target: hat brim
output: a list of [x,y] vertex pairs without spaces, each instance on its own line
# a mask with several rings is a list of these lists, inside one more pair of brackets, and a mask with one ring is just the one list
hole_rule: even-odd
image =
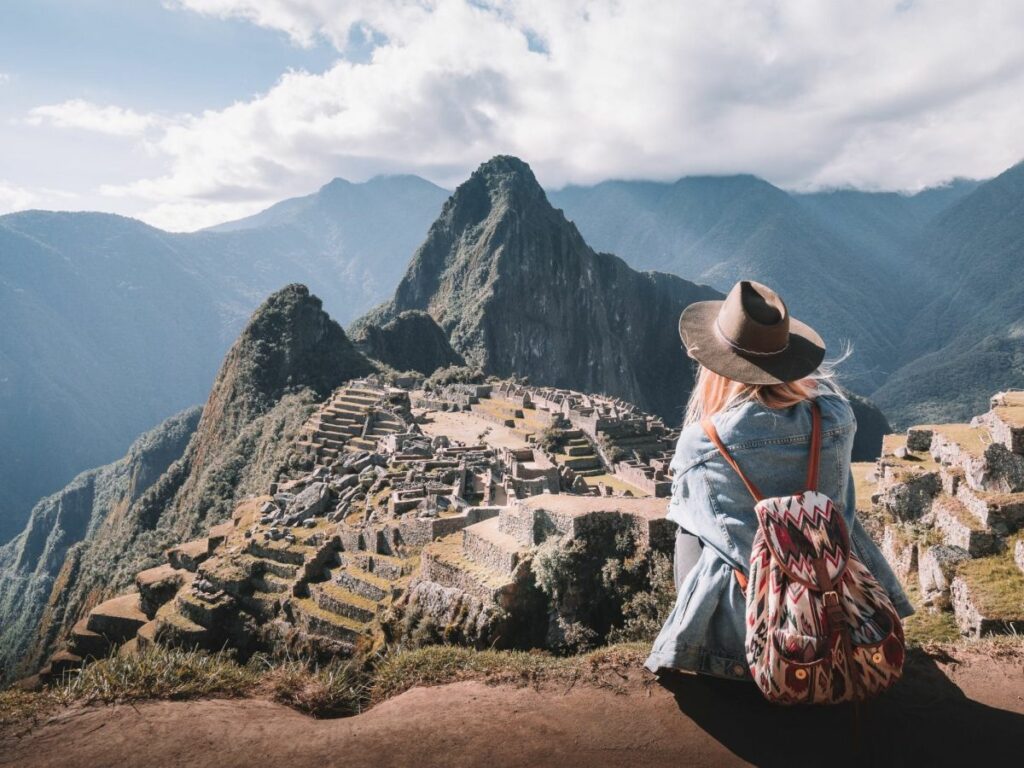
[[768,354],[751,354],[729,344],[716,329],[717,318],[724,300],[696,302],[686,307],[679,317],[679,332],[688,354],[706,368],[741,383],[759,385],[776,384],[796,381],[814,372],[825,358],[825,344],[819,334],[806,324],[794,318],[790,318],[789,344],[780,352]]

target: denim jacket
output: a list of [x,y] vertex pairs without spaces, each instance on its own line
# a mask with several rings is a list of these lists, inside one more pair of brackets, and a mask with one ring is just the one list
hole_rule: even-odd
[[[680,586],[676,602],[645,664],[648,669],[672,668],[735,679],[749,678],[745,650],[745,596],[734,575],[734,567],[746,572],[757,526],[753,499],[733,469],[725,461],[697,423],[682,430],[672,463],[673,489],[667,517],[701,539],[704,546],[698,562]],[[715,415],[712,419],[722,440],[744,472],[766,497],[788,495],[805,490],[811,423],[811,406],[805,402],[787,409],[769,409],[755,402],[745,402]],[[855,492],[850,465],[856,422],[848,401],[833,393],[823,393],[817,398],[823,415],[819,490],[830,497],[845,517],[854,551],[885,588],[901,618],[914,612],[897,578],[855,515]]]

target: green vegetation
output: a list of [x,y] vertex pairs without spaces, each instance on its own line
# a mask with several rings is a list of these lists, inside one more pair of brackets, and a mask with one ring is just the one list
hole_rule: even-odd
[[424,384],[424,389],[430,391],[449,384],[461,383],[466,384],[478,384],[484,382],[484,373],[478,368],[465,365],[451,365],[436,370],[428,377]]
[[970,588],[971,599],[985,618],[1001,620],[1024,620],[1024,575],[1014,561],[1014,546],[1019,537],[1007,541],[1007,545],[1001,553],[996,555],[964,561],[958,568],[958,574],[964,578]]
[[649,650],[646,644],[627,643],[609,646],[585,655],[562,657],[543,652],[475,650],[459,646],[438,645],[355,661],[334,661],[324,665],[302,658],[274,659],[257,655],[242,665],[228,652],[211,653],[156,647],[133,654],[102,659],[36,693],[13,689],[0,691],[0,725],[32,722],[64,706],[163,699],[232,698],[262,695],[316,717],[349,716],[417,686],[440,685],[474,679],[490,684],[534,686],[550,682],[571,684],[578,681],[603,687],[616,687],[629,669],[638,669]]
[[916,584],[907,584],[904,591],[915,608],[916,613],[902,621],[908,647],[923,647],[938,643],[951,643],[959,640],[961,636],[952,612],[936,610],[922,605],[920,592]]
[[620,678],[626,670],[639,668],[649,651],[649,646],[639,643],[626,643],[604,647],[582,655],[558,656],[543,652],[477,650],[454,646],[432,646],[387,656],[375,667],[370,694],[371,703],[376,704],[417,686],[439,685],[468,680],[478,680],[491,684],[534,686],[549,682],[571,683],[582,681],[606,687],[615,684],[615,676]]
[[538,436],[538,444],[541,449],[550,453],[559,453],[566,441],[565,430],[552,424],[543,429]]
[[554,613],[561,638],[556,647],[561,653],[578,653],[590,650],[606,641],[650,639],[660,626],[674,597],[674,587],[671,583],[671,565],[665,555],[649,550],[641,553],[636,541],[636,534],[625,517],[596,519],[590,528],[568,546],[554,540],[539,547],[531,564],[537,586],[546,597]]
[[322,665],[310,660],[297,658],[273,659],[258,655],[241,665],[231,652],[208,653],[203,651],[174,649],[157,646],[133,654],[115,655],[68,673],[62,679],[37,692],[10,689],[0,692],[0,725],[32,719],[59,707],[74,704],[114,703],[158,699],[232,698],[250,696],[266,696],[313,716],[343,716],[360,712],[368,698],[368,672],[359,662],[335,661]]

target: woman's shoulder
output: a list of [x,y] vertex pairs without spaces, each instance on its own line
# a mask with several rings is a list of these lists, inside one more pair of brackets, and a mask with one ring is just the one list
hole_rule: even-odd
[[[712,420],[723,442],[729,446],[755,445],[764,442],[804,438],[810,435],[812,422],[810,402],[806,401],[785,409],[770,408],[755,401],[748,401],[713,416]],[[823,432],[840,431],[855,426],[855,419],[848,401],[839,391],[823,387],[815,399],[821,411]]]

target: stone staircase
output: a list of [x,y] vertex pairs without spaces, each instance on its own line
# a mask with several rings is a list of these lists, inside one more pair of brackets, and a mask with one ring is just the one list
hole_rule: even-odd
[[344,651],[349,654],[370,648],[381,640],[377,622],[378,617],[407,586],[417,558],[396,542],[394,532],[379,531],[368,535],[342,536],[335,557],[325,562],[318,572],[309,574],[309,578],[297,586],[294,597],[288,602],[285,609],[294,625],[302,630],[315,647],[333,652]]
[[599,456],[591,443],[582,430],[576,429],[571,429],[564,432],[565,443],[561,453],[553,455],[556,463],[570,468],[578,475],[585,477],[592,477],[605,474],[606,470]]
[[[878,464],[869,471],[878,483],[872,490],[864,480],[858,484],[859,508],[883,530],[883,551],[897,572],[921,592],[923,602],[933,610],[952,610],[961,633],[972,636],[1024,632],[1024,392],[994,395],[991,410],[968,424],[932,425],[912,428],[905,436],[887,435]],[[854,473],[864,477],[864,467]],[[871,494],[870,505],[862,496]]]
[[524,439],[528,441],[551,425],[552,417],[549,411],[526,406],[519,402],[500,396],[482,397],[469,406],[471,411],[483,418],[505,426]]
[[310,419],[304,429],[298,444],[309,452],[319,464],[326,464],[338,459],[344,451],[357,450],[374,451],[380,438],[403,431],[408,427],[388,401],[388,389],[374,385],[357,383],[338,389],[332,396]]

